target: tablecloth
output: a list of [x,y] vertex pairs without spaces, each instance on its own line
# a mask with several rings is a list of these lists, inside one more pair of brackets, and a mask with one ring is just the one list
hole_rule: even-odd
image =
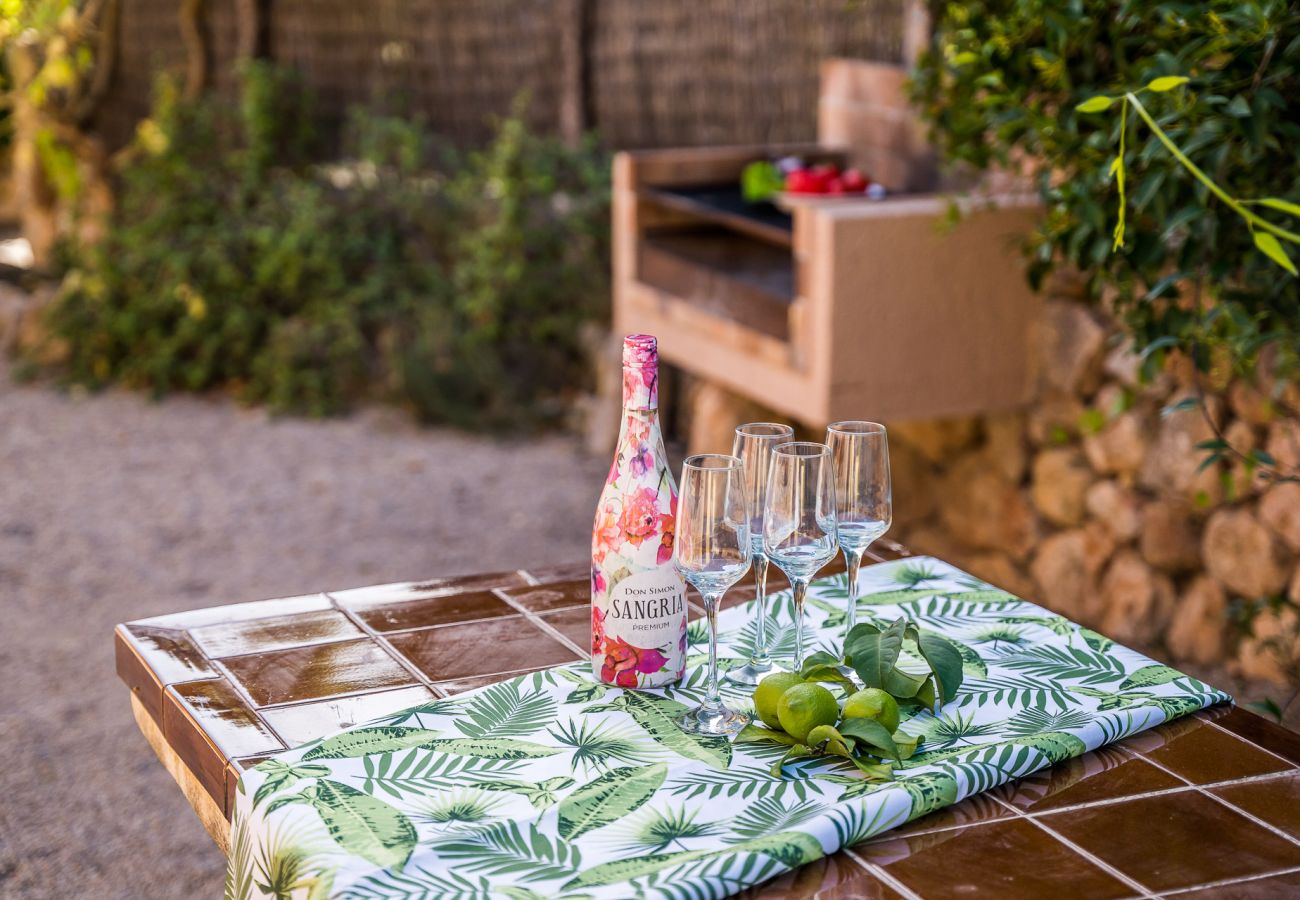
[[[843,761],[807,760],[787,765],[784,779],[768,773],[785,746],[688,736],[673,726],[673,717],[702,698],[706,633],[703,619],[690,623],[691,663],[682,685],[657,691],[623,690],[594,681],[586,662],[560,666],[429,703],[277,755],[243,774],[236,797],[226,895],[233,900],[252,897],[381,898],[723,897],[991,787],[1229,698],[1222,692],[934,558],[916,557],[862,568],[858,620],[887,624],[901,615],[964,644],[965,679],[958,696],[935,713],[926,711],[903,722],[902,730],[923,738],[919,752],[900,766],[892,782],[869,782]],[[842,639],[848,581],[842,574],[813,582],[805,614],[810,648],[836,651]],[[748,657],[755,634],[752,602],[720,613],[720,656],[734,662]],[[779,657],[793,651],[793,606],[788,590],[771,598],[768,623]],[[728,687],[723,696],[736,707],[749,707],[748,692]]]

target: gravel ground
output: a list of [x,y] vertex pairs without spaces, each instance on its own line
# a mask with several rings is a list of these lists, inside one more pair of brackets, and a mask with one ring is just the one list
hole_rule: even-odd
[[417,429],[398,413],[378,409],[337,421],[278,420],[222,401],[182,397],[159,403],[120,391],[92,397],[62,394],[46,386],[16,386],[0,371],[0,695],[0,896],[126,898],[219,897],[224,860],[134,725],[126,691],[114,675],[111,630],[122,620],[242,600],[577,559],[587,552],[591,516],[608,461],[592,458],[563,436],[509,444],[447,431]]

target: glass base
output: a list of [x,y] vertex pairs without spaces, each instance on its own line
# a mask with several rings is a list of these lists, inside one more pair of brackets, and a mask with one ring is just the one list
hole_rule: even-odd
[[678,727],[685,733],[720,736],[735,736],[752,720],[749,715],[732,710],[724,706],[713,707],[699,706],[689,711],[675,720]]
[[749,687],[756,686],[765,676],[778,672],[788,672],[788,669],[771,659],[760,664],[750,661],[729,670],[724,677],[725,681],[732,684]]

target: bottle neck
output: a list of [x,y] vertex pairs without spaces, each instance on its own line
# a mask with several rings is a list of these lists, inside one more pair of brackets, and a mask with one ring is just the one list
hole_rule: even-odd
[[654,414],[658,407],[658,387],[657,366],[625,366],[623,368],[623,410],[625,415],[636,414]]

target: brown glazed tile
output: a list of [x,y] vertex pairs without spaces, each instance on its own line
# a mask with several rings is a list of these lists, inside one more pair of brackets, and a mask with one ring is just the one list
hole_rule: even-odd
[[446,696],[453,696],[483,687],[549,668],[551,666],[539,666],[531,668],[515,671],[440,682],[435,683],[434,687],[440,690]]
[[1188,724],[1195,723],[1183,733],[1154,749],[1140,751],[1142,756],[1196,784],[1207,784],[1281,771],[1289,767],[1286,762],[1233,735],[1220,730],[1203,721],[1192,719]]
[[506,592],[511,599],[524,608],[533,612],[543,612],[574,607],[590,607],[591,590],[589,577],[584,577],[578,580],[559,582],[525,588],[514,589]]
[[539,615],[540,619],[572,641],[580,648],[589,645],[591,640],[591,630],[592,614],[589,606],[585,606]]
[[1104,748],[1082,756],[1068,760],[995,789],[993,795],[1016,808],[1030,812],[1039,812],[1072,805],[1121,798],[1143,793],[1185,786],[1184,782],[1141,759],[1130,756],[1114,748]]
[[329,597],[340,606],[358,612],[384,606],[457,595],[490,593],[494,589],[506,589],[517,588],[528,585],[526,579],[518,572],[500,572],[472,576],[438,579],[423,582],[386,584],[329,592]]
[[515,609],[490,591],[474,591],[461,593],[443,594],[397,603],[387,604],[366,608],[355,608],[353,612],[375,631],[386,632],[435,626],[517,614]]
[[318,645],[226,659],[223,663],[259,707],[416,684],[416,679],[372,639],[367,639]]
[[1300,896],[1300,872],[1287,872],[1253,880],[1203,888],[1175,895],[1181,900],[1287,900]]
[[900,826],[872,839],[867,843],[887,841],[944,829],[982,825],[1012,817],[1014,813],[999,803],[988,793],[980,793],[967,798],[958,803],[933,812]]
[[1300,733],[1289,730],[1256,714],[1233,705],[1220,707],[1205,711],[1201,714],[1220,727],[1285,758],[1295,765],[1300,766]]
[[162,728],[168,744],[224,811],[227,798],[226,781],[227,762],[233,758],[283,750],[282,744],[246,705],[225,678],[171,685],[165,692]]
[[365,635],[344,614],[336,610],[320,610],[285,616],[216,624],[192,629],[190,635],[209,657],[216,658],[263,652],[297,646],[360,638]]
[[433,681],[444,681],[545,666],[574,661],[577,654],[520,615],[511,616],[395,634],[389,638],[393,646]]
[[327,735],[389,715],[434,699],[434,693],[424,686],[409,687],[265,709],[261,711],[261,716],[289,747],[294,747]]
[[558,582],[590,579],[590,560],[580,560],[572,562],[555,564],[555,565],[529,569],[528,574],[539,584],[543,585]]
[[1300,863],[1300,848],[1195,790],[1046,815],[1040,821],[1153,891],[1165,891],[1273,871]]
[[937,832],[862,845],[854,851],[869,862],[874,863],[922,897],[996,898],[1000,900],[1019,898],[1066,897],[1113,898],[1128,896],[1133,892],[1127,886],[1027,820],[1014,818],[977,827]]
[[162,693],[165,685],[213,677],[218,674],[201,651],[184,631],[129,623],[115,628],[115,657],[117,674],[138,696],[155,721],[160,720],[163,702]]
[[843,852],[816,860],[769,881],[733,896],[746,900],[894,900],[903,896],[876,877]]
[[1300,840],[1300,772],[1277,778],[1213,788],[1211,792],[1238,807]]
[[301,613],[331,609],[331,602],[323,592],[299,596],[252,601],[191,610],[139,620],[130,625],[180,629],[193,629],[212,625],[246,620],[297,615]]

